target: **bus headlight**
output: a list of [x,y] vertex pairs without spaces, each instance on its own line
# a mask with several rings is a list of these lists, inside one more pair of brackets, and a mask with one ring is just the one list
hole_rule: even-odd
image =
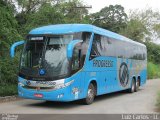
[[66,83],[60,84],[59,84],[55,86],[55,89],[59,89],[64,88],[71,85],[74,81],[75,80],[72,80]]
[[25,85],[21,82],[18,82],[18,85],[22,87]]

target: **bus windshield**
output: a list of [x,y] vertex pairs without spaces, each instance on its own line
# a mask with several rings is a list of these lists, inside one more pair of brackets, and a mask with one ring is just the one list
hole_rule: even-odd
[[29,37],[29,38],[26,43],[25,47],[22,54],[20,68],[20,72],[26,73],[28,75],[33,76],[37,76],[39,75],[38,71],[43,68],[46,72],[47,73],[43,76],[53,77],[58,76],[62,76],[68,74],[69,64],[69,62],[67,58],[66,53],[67,46],[72,39],[73,41],[73,35],[54,35],[50,37]]

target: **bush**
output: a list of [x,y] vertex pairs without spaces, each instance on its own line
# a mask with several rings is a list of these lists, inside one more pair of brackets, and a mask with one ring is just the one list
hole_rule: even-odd
[[8,55],[6,55],[6,57],[0,59],[0,98],[1,96],[5,96],[16,95],[17,93],[17,81],[18,75],[17,77],[19,62],[19,51],[18,54],[16,54],[15,58],[10,59],[12,58]]
[[160,64],[160,45],[154,44],[156,43],[149,42],[145,42],[145,44],[147,48],[147,52],[148,56],[147,54],[148,58],[148,61],[152,61],[153,63]]
[[157,102],[157,106],[160,111],[160,91],[158,94]]
[[5,85],[0,85],[0,95],[1,97],[5,96],[16,95],[17,93],[17,84],[9,84]]
[[148,62],[147,68],[148,78],[149,79],[159,78],[160,76],[160,70],[159,72],[160,65],[157,65],[151,62]]
[[15,57],[16,58],[12,59],[8,56],[9,57],[6,57],[2,59],[0,59],[0,85],[15,84],[17,83],[17,78],[18,68],[19,64],[18,66],[19,59],[18,61],[19,58]]

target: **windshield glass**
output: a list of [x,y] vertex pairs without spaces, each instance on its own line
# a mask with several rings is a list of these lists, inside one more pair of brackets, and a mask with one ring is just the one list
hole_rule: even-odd
[[32,68],[41,67],[39,66],[41,61],[40,61],[42,58],[42,52],[44,48],[45,40],[45,38],[43,37],[31,37],[27,42],[25,46],[25,48],[22,55],[21,66],[21,68],[26,68],[24,67]]
[[[22,54],[20,66],[19,76],[25,78],[32,80],[52,80],[61,79],[67,77],[72,74],[72,62],[75,61],[74,59],[69,61],[67,58],[67,47],[69,43],[73,40],[83,40],[82,46],[82,50],[78,50],[82,52],[77,53],[79,56],[79,63],[81,67],[79,67],[79,69],[83,66],[86,54],[88,47],[88,42],[91,34],[89,33],[84,33],[80,32],[80,33],[67,34],[63,35],[59,35],[41,36],[30,36],[28,37]],[[41,74],[40,70],[44,70],[41,72],[44,74]]]
[[[70,34],[72,35],[54,35],[50,37],[29,37],[26,43],[22,54],[20,68],[20,73],[24,74],[28,76],[39,77],[49,77],[47,78],[55,77],[59,77],[65,75],[67,75],[69,71],[69,62],[67,58],[66,53],[67,46],[71,40],[73,40],[74,35]],[[39,72],[41,69],[45,70],[45,74],[44,75],[40,75]]]
[[48,73],[48,74],[59,75],[63,75],[67,74],[67,73],[69,66],[68,67],[69,63],[69,62],[67,58],[66,53],[67,46],[72,39],[73,41],[73,36],[71,35],[59,35],[52,37],[48,38],[46,49],[44,56],[44,60],[43,65],[45,70],[46,69]]

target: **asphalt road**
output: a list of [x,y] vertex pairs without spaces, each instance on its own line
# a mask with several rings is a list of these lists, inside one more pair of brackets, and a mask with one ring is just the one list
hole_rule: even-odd
[[141,88],[140,89],[139,91],[132,94],[125,92],[126,91],[109,94],[104,95],[96,97],[96,99],[93,104],[89,105],[83,105],[79,103],[79,101],[72,102],[66,103],[54,102],[50,102],[48,103],[44,101],[29,100],[23,99],[21,100],[8,102],[4,103],[0,103],[0,113],[4,113],[23,114],[107,114],[112,113],[110,114],[122,113],[120,114],[129,113],[157,113],[155,103],[156,105],[156,99],[158,90],[160,90],[160,80],[149,80],[145,86]]

